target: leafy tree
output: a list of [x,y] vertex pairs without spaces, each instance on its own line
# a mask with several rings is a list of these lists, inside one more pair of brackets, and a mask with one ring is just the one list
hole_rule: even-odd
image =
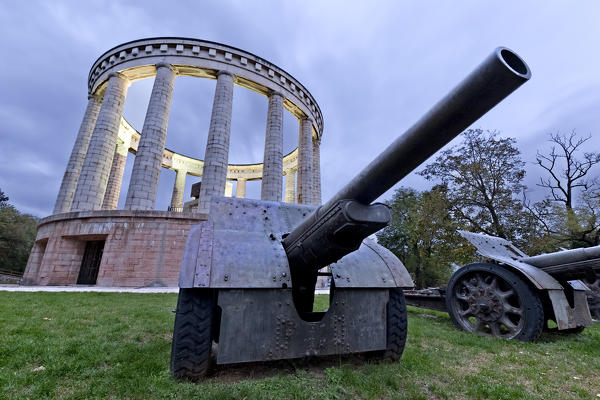
[[504,238],[515,242],[518,246],[526,247],[531,231],[529,225],[531,219],[517,195],[521,193],[525,187],[522,182],[525,175],[524,164],[520,157],[520,152],[515,146],[515,138],[500,138],[497,132],[478,129],[469,129],[461,135],[462,143],[442,152],[435,160],[419,173],[427,179],[439,183],[447,188],[447,196],[453,216],[459,224],[470,230]]
[[408,263],[407,257],[413,246],[411,246],[410,229],[412,219],[413,211],[416,207],[418,202],[419,194],[416,190],[407,188],[400,188],[395,191],[392,199],[386,203],[391,207],[392,215],[392,221],[388,226],[376,234],[379,243],[390,250],[406,264]]
[[1,208],[7,205],[7,201],[10,199],[6,196],[5,196],[4,192],[0,189],[0,208]]
[[0,269],[9,270],[20,272],[24,271],[28,259],[29,253],[34,242],[36,234],[37,219],[27,214],[22,214],[14,207],[7,203],[8,198],[0,189]]
[[457,226],[453,221],[449,213],[449,205],[444,187],[437,187],[430,191],[419,192],[412,189],[402,188],[397,190],[389,204],[392,210],[392,223],[377,234],[378,242],[388,248],[402,260],[412,277],[417,288],[446,285],[455,264],[467,262],[473,251],[464,243],[456,232]]
[[584,151],[585,144],[591,137],[579,137],[574,130],[569,135],[551,134],[550,140],[553,144],[548,154],[537,151],[536,163],[545,170],[547,176],[541,177],[538,185],[549,192],[545,199],[532,205],[526,203],[529,209],[543,227],[545,236],[550,244],[555,247],[567,247],[571,248],[593,246],[600,244],[600,185],[597,177],[592,175],[592,168],[600,163],[600,153]]

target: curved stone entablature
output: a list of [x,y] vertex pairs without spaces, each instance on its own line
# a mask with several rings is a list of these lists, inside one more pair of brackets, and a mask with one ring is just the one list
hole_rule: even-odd
[[[169,149],[164,149],[161,167],[176,170],[174,171],[183,170],[193,176],[202,177],[202,173],[204,165],[203,160],[187,156],[173,151]],[[253,164],[229,164],[227,170],[227,180],[238,180],[243,179],[248,181],[253,180],[261,180],[263,175],[263,163],[255,163]],[[127,144],[127,151],[131,153],[135,154],[138,148],[141,135],[125,118],[122,117],[118,137],[121,144]],[[283,171],[284,175],[297,171],[298,152],[297,148],[292,151],[283,157]]]
[[320,139],[323,132],[323,118],[320,108],[311,94],[302,84],[281,68],[249,52],[219,43],[195,39],[170,37],[137,40],[119,45],[101,55],[91,68],[88,79],[88,91],[90,95],[100,93],[105,89],[111,74],[120,73],[130,81],[156,76],[156,64],[170,64],[175,70],[177,75],[216,79],[219,71],[226,71],[232,74],[235,84],[267,96],[274,92],[280,92],[284,98],[284,107],[299,119],[307,118],[313,121],[313,135]]

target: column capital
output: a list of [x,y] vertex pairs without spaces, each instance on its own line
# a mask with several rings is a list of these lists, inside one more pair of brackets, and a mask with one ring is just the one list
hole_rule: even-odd
[[93,99],[97,101],[101,101],[103,96],[97,93],[93,93],[95,94],[88,94],[87,99],[89,100]]
[[129,80],[123,73],[119,72],[111,72],[108,76],[109,79],[113,77],[118,77],[118,78],[123,80],[129,82]]
[[116,154],[118,154],[122,155],[126,157],[129,149],[129,143],[126,144],[126,143],[119,138],[117,138],[116,150]]
[[233,79],[233,74],[231,72],[224,70],[219,70],[217,73],[217,77],[219,77],[221,75],[227,75],[232,77]]
[[278,96],[283,98],[283,94],[279,91],[272,90],[271,92],[270,90],[269,97],[274,96]]
[[178,69],[171,64],[170,63],[162,62],[158,62],[160,63],[156,63],[155,66],[157,70],[160,68],[167,68],[177,74],[178,73]]
[[119,72],[113,72],[108,75],[109,80],[109,82],[111,78],[115,77],[124,82],[125,86],[125,88],[127,88],[131,85],[131,81],[123,74]]

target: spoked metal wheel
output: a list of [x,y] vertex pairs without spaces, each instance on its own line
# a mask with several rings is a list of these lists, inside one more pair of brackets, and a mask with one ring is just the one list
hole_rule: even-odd
[[479,263],[460,268],[451,278],[446,293],[446,307],[453,322],[459,329],[484,335],[507,339],[517,339],[525,341],[533,341],[539,336],[543,328],[544,318],[542,303],[537,293],[531,288],[517,275],[495,264]]

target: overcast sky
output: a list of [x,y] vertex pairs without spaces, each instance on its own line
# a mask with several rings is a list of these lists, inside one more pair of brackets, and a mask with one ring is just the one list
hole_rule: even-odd
[[[288,71],[312,93],[323,113],[325,126],[321,150],[323,193],[324,202],[453,87],[497,46],[508,46],[523,57],[534,73],[531,80],[472,126],[499,130],[503,136],[515,137],[527,163],[527,184],[533,186],[540,172],[533,164],[536,148],[547,148],[548,133],[576,131],[584,135],[592,134],[588,150],[599,150],[600,138],[600,1],[369,1],[164,1],[54,1],[6,1],[0,11],[0,187],[18,209],[42,217],[50,214],[87,102],[87,75],[92,64],[104,51],[127,41],[156,36],[180,36],[220,42],[252,52]],[[203,158],[215,80],[179,77],[176,81],[166,147],[181,153]],[[230,163],[262,162],[267,104],[266,98],[236,86],[234,96]],[[153,81],[149,79],[130,85],[124,115],[140,131]],[[157,209],[167,209],[175,176],[173,171],[162,170]],[[297,122],[289,115],[284,119],[285,151],[293,149],[297,142]],[[399,184],[425,189],[429,184],[413,173]],[[121,199],[123,203],[132,160],[130,155]],[[259,197],[259,183],[248,186],[250,196]]]

